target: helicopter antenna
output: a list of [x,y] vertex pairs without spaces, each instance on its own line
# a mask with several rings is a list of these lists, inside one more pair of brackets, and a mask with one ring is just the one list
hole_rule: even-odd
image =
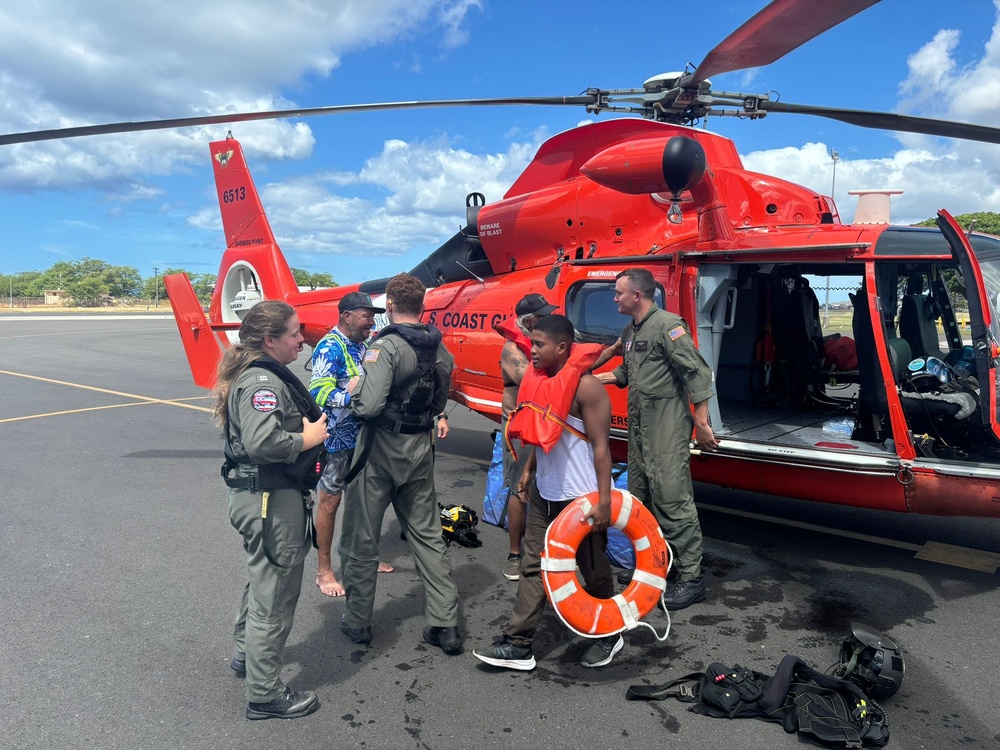
[[474,278],[482,284],[485,284],[484,279],[473,272],[466,266],[459,261],[455,261],[457,265],[458,265],[470,274]]

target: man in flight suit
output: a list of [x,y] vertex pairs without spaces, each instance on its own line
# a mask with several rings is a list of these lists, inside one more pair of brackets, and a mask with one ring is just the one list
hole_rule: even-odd
[[[709,399],[713,394],[713,374],[693,342],[683,318],[660,309],[654,302],[655,282],[649,271],[633,267],[616,276],[615,297],[619,312],[633,317],[622,332],[623,363],[610,372],[597,375],[600,381],[628,387],[628,491],[651,507],[674,554],[679,577],[663,599],[668,609],[679,610],[705,598],[705,585],[701,570],[702,534],[691,487],[689,442],[694,428],[696,443],[706,451],[719,447],[709,422]],[[694,404],[694,420],[688,403]]]
[[458,630],[458,591],[451,575],[451,566],[444,541],[434,487],[432,441],[434,421],[446,405],[454,359],[442,344],[440,330],[418,322],[423,309],[424,285],[411,274],[400,274],[392,278],[386,287],[386,306],[391,325],[381,331],[364,356],[364,370],[351,398],[350,409],[362,424],[352,462],[362,466],[346,487],[344,530],[340,546],[346,603],[340,629],[356,643],[370,643],[381,528],[386,507],[393,506],[425,590],[424,614],[428,622],[423,639],[450,655],[462,652],[462,639]]

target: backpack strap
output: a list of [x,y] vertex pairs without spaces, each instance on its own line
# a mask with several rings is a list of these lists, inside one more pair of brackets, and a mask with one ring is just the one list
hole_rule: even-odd
[[659,685],[633,685],[628,688],[626,694],[626,700],[653,700],[662,701],[668,698],[674,698],[680,702],[691,703],[698,703],[705,671],[691,673],[667,683]]

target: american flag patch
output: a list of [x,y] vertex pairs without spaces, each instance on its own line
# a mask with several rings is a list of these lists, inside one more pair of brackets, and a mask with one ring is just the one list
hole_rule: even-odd
[[676,340],[687,333],[682,326],[677,326],[670,330],[668,334],[671,340]]
[[274,391],[267,389],[259,389],[252,395],[252,405],[255,410],[262,412],[269,412],[275,410],[277,406],[277,397]]
[[369,349],[365,354],[364,358],[364,362],[377,362],[380,351],[379,349]]

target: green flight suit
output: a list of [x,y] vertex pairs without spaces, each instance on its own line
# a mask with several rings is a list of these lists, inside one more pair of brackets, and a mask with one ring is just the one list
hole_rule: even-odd
[[628,385],[628,431],[629,435],[628,490],[651,508],[672,548],[681,581],[691,580],[701,575],[702,537],[691,481],[689,444],[694,425],[689,403],[699,403],[713,396],[713,375],[691,338],[689,329],[681,317],[654,306],[638,324],[631,320],[622,333],[623,363],[612,371],[619,386]]
[[[443,627],[458,625],[458,589],[451,576],[451,564],[444,541],[434,486],[433,417],[441,413],[447,402],[454,359],[444,346],[437,342],[433,367],[437,383],[426,410],[426,428],[410,434],[395,431],[386,421],[390,405],[409,398],[420,384],[412,381],[419,364],[415,351],[398,333],[381,333],[366,352],[362,374],[348,405],[361,424],[353,461],[360,460],[369,445],[364,467],[345,489],[343,530],[340,542],[342,578],[346,593],[345,624],[355,629],[371,626],[376,588],[380,536],[385,510],[392,504],[408,545],[425,592],[424,615],[429,625]],[[440,342],[440,333],[424,325],[403,324],[427,335],[435,333],[434,341]]]
[[[294,488],[268,492],[268,527],[266,541],[263,532],[262,509],[263,492],[245,489],[229,489],[230,522],[241,533],[247,557],[248,582],[244,589],[234,630],[236,652],[246,653],[246,694],[248,702],[264,703],[283,696],[285,688],[280,676],[283,664],[283,649],[292,626],[295,607],[299,596],[305,559],[311,546],[307,522],[309,493]],[[231,452],[237,457],[249,457],[249,463],[239,463],[234,475],[245,477],[255,473],[254,464],[292,463],[302,450],[302,414],[297,408],[284,383],[275,375],[261,368],[250,367],[234,381],[228,400],[230,427],[228,438]],[[265,540],[269,554],[282,568],[268,560],[264,547]]]

